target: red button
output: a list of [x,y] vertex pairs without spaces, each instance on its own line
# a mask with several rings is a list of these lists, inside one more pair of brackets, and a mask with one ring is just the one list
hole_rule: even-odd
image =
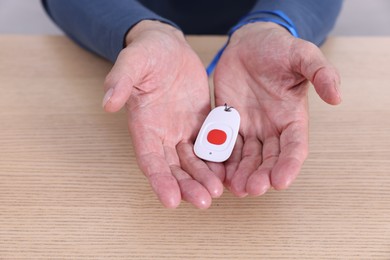
[[220,145],[224,143],[225,143],[226,139],[227,139],[227,135],[224,131],[216,129],[214,129],[210,131],[207,136],[207,141],[212,144],[216,145]]

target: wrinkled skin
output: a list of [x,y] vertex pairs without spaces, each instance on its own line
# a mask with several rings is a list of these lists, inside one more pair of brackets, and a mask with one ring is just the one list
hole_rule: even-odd
[[326,102],[334,105],[341,102],[339,91],[339,76],[335,69],[330,65],[317,47],[309,42],[293,37],[283,28],[273,23],[255,23],[246,25],[234,33],[216,68],[214,78],[216,105],[227,103],[238,110],[242,118],[239,133],[239,137],[232,155],[226,163],[226,175],[225,184],[236,196],[243,197],[249,194],[254,196],[263,194],[271,187],[279,190],[287,188],[297,176],[308,153],[308,103],[307,99],[308,81],[311,81],[320,97]]
[[182,33],[169,25],[154,21],[141,21],[126,36],[126,47],[121,52],[104,85],[106,93],[103,102],[104,109],[108,112],[115,112],[125,106],[127,110],[129,130],[132,138],[138,164],[150,183],[152,188],[163,205],[169,208],[176,208],[182,200],[186,200],[198,208],[208,208],[213,198],[219,197],[223,191],[223,182],[236,196],[257,195],[263,194],[271,187],[278,189],[287,188],[298,174],[308,152],[308,114],[307,99],[308,79],[312,82],[321,98],[332,105],[341,102],[338,90],[339,77],[336,71],[326,60],[318,48],[310,43],[293,37],[280,26],[268,23],[257,23],[246,25],[234,33],[216,68],[214,79],[216,104],[221,105],[226,102],[238,109],[241,116],[241,123],[239,137],[231,158],[225,164],[205,162],[196,157],[193,152],[193,142],[205,118],[210,110],[210,101],[207,77],[204,67],[197,56],[187,43]]
[[193,150],[194,139],[210,109],[210,100],[207,76],[204,67],[198,57],[186,42],[182,33],[170,26],[158,22],[142,21],[127,34],[127,47],[123,49],[110,73],[106,77],[105,85],[106,95],[103,102],[104,109],[109,112],[115,112],[125,105],[127,109],[129,130],[132,138],[138,163],[164,207],[173,208],[178,206],[182,199],[187,201],[199,208],[208,208],[211,204],[212,198],[221,196],[223,190],[224,168],[222,164],[205,163],[194,155]]

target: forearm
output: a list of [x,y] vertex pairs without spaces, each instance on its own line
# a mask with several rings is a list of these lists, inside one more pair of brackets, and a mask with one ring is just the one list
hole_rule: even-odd
[[[278,10],[284,13],[292,20],[295,25],[300,38],[310,41],[319,46],[324,40],[334,25],[342,5],[342,0],[263,0],[259,0],[255,5],[251,12],[260,11],[273,11]],[[280,19],[270,14],[260,14],[260,16],[267,17],[271,17],[275,19]]]
[[127,32],[135,25],[143,20],[158,20],[172,25],[177,27],[175,24],[159,16],[146,8],[137,1],[133,0],[117,0],[113,1],[101,0],[96,0],[92,1],[86,0],[42,0],[45,8],[49,15],[58,26],[71,38],[84,47],[114,62],[118,56],[119,52],[123,49]]

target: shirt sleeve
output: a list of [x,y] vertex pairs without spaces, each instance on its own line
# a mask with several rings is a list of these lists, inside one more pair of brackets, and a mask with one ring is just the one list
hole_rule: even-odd
[[[289,17],[293,22],[296,28],[300,38],[311,42],[317,45],[321,44],[325,41],[326,37],[333,27],[341,9],[342,5],[342,0],[258,0],[251,11],[251,12],[262,11],[281,11]],[[260,17],[267,17],[275,19],[279,19],[281,18],[265,12],[264,14],[260,14]]]
[[143,20],[157,20],[178,27],[177,25],[170,21],[159,16],[145,7],[137,1],[133,0],[117,0],[113,1],[107,0],[41,0],[46,11],[51,18],[67,35],[81,46],[106,58],[114,63],[119,53],[123,48],[126,34],[134,25]]

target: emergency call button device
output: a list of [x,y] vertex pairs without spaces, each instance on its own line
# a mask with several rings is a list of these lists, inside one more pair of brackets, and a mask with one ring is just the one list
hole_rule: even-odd
[[230,156],[233,150],[238,134],[240,122],[240,116],[237,110],[232,107],[228,107],[225,103],[225,106],[220,106],[213,109],[209,114],[205,120],[196,139],[194,146],[194,153],[200,158],[208,161],[217,162],[222,162],[227,160]]

